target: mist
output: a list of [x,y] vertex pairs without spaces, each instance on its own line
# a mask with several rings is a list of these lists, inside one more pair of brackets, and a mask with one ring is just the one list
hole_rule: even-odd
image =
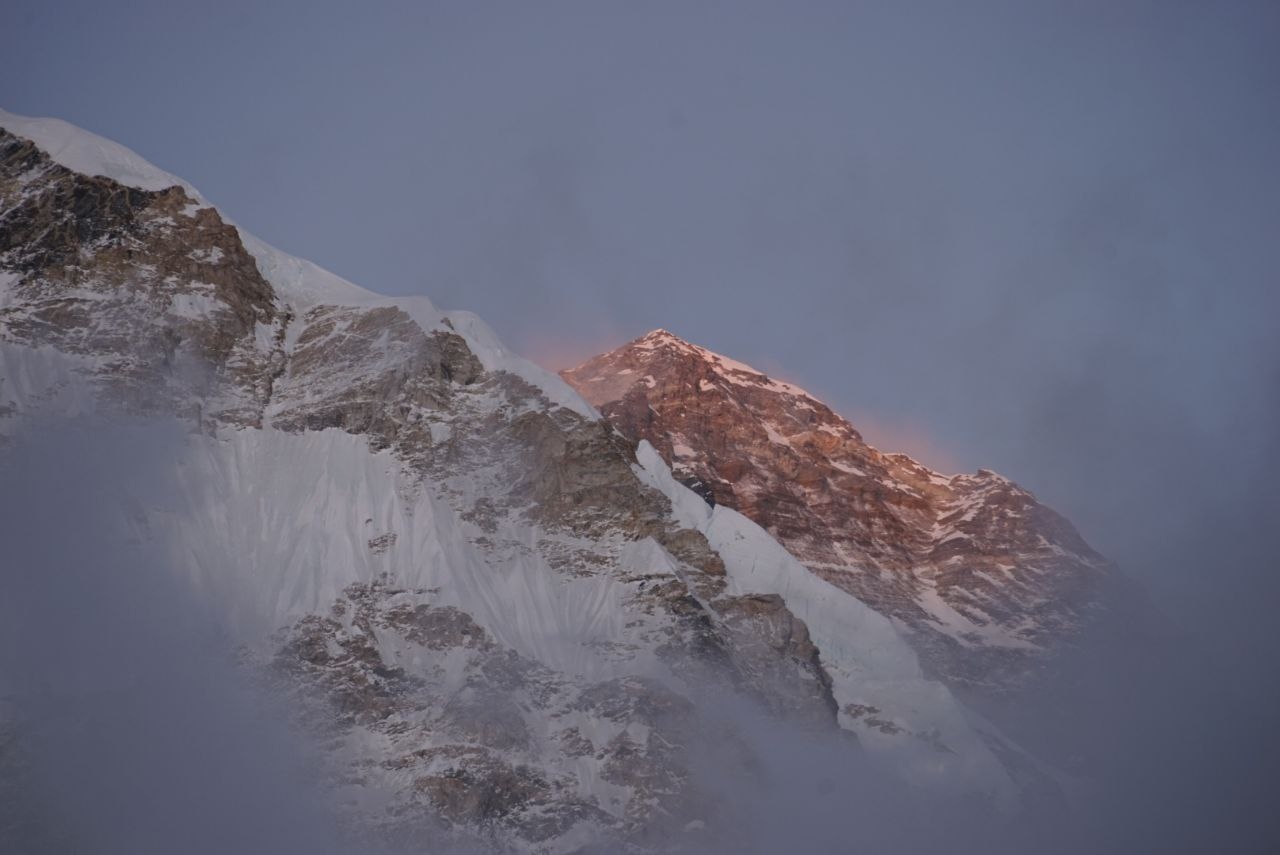
[[0,775],[5,805],[0,810],[0,850],[28,855],[69,852],[138,855],[171,852],[199,853],[260,852],[338,854],[339,826],[316,783],[313,746],[291,727],[285,710],[250,679],[252,672],[236,663],[237,646],[219,615],[163,563],[145,529],[145,511],[175,507],[176,487],[164,463],[173,461],[185,438],[178,425],[43,424],[23,434],[0,458],[0,543],[4,544],[0,607],[0,697],[3,703]]
[[0,38],[0,101],[17,113],[58,116],[122,142],[191,182],[256,235],[384,294],[424,293],[443,307],[475,310],[517,350],[560,369],[658,326],[799,383],[866,426],[869,439],[891,451],[904,447],[943,469],[995,468],[1071,517],[1093,544],[1181,610],[1257,579],[1212,586],[1168,560],[1195,550],[1189,532],[1237,524],[1239,513],[1275,499],[1280,351],[1272,320],[1279,312],[1280,120],[1271,97],[1280,78],[1280,14],[1273,3],[975,4],[643,4],[370,4],[357,12],[338,3],[209,5],[139,2],[118,9],[85,2],[15,2]]
[[[322,753],[311,735],[296,730],[281,702],[255,682],[222,615],[167,566],[147,533],[144,512],[176,504],[171,468],[186,438],[178,425],[81,423],[42,425],[20,437],[1,457],[0,533],[4,547],[0,691],[3,707],[1,843],[10,851],[131,853],[264,851],[356,855],[374,847],[346,839],[323,786]],[[1000,711],[1002,726],[1043,764],[1015,810],[1000,811],[982,799],[907,785],[846,735],[796,726],[768,714],[747,698],[708,687],[691,695],[697,709],[686,752],[696,788],[712,796],[705,830],[660,829],[654,833],[710,853],[861,850],[906,853],[1134,852],[1267,851],[1280,828],[1268,805],[1277,765],[1269,675],[1241,681],[1244,664],[1218,661],[1214,648],[1158,617],[1153,628],[1116,626],[1055,668],[1017,707]],[[415,851],[446,851],[444,838],[417,842]]]
[[[22,114],[58,116],[127,144],[161,167],[187,178],[252,233],[382,293],[427,295],[443,307],[475,310],[517,350],[559,369],[659,326],[814,391],[885,450],[906,450],[945,470],[997,469],[1066,515],[1137,587],[1158,617],[1153,635],[1118,627],[1046,676],[1040,701],[1001,714],[1040,749],[1090,773],[1078,806],[1039,829],[1044,841],[1068,827],[1111,851],[1273,851],[1280,835],[1268,797],[1280,775],[1280,661],[1274,627],[1280,584],[1272,530],[1280,505],[1280,133],[1280,8],[1268,2],[1071,4],[979,3],[494,4],[232,4],[13,2],[0,29],[0,106]],[[107,659],[155,661],[147,637],[61,607],[87,591],[131,614],[163,585],[116,595],[81,568],[66,586],[38,572],[5,597],[6,667],[29,682],[47,653],[50,674],[93,675]],[[118,563],[90,525],[67,537],[64,507],[81,507],[81,483],[42,477],[32,500],[5,474],[6,575],[78,556]],[[826,802],[748,797],[760,822],[812,821],[814,840],[837,840],[849,818]],[[37,615],[96,630],[109,644],[30,651]],[[218,623],[206,616],[177,628],[183,643],[201,648]],[[51,446],[42,459],[50,472],[75,472]],[[166,658],[156,668],[192,680]],[[75,775],[42,786],[80,787]]]

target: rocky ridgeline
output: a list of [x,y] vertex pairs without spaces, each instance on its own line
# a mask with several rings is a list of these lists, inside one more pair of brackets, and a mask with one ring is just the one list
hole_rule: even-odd
[[[703,721],[688,695],[712,690],[747,699],[806,730],[837,731],[836,701],[807,627],[777,594],[729,594],[723,562],[702,533],[676,522],[669,498],[636,477],[636,444],[588,415],[551,403],[537,386],[510,372],[488,369],[448,319],[430,326],[397,306],[290,302],[268,281],[236,229],[180,186],[146,191],[61,166],[27,139],[0,130],[0,435],[14,436],[31,418],[85,413],[178,417],[217,449],[267,431],[303,437],[335,430],[365,439],[374,468],[390,453],[403,501],[424,527],[455,519],[460,543],[421,559],[407,550],[435,536],[407,528],[373,532],[362,555],[331,555],[294,567],[258,566],[258,574],[281,574],[271,591],[318,588],[321,577],[358,578],[356,567],[385,566],[386,571],[347,584],[338,597],[303,614],[283,606],[275,633],[246,643],[264,679],[295,698],[300,718],[331,747],[331,774],[355,828],[393,839],[448,833],[528,851],[571,851],[587,841],[654,841],[715,819],[715,799],[688,769],[690,746],[722,743],[745,758],[751,750],[723,724]],[[466,592],[412,584],[459,550],[487,572],[547,573],[587,585],[603,610],[594,640],[569,639],[572,656],[553,650],[543,657],[511,640],[531,633],[458,606]],[[559,627],[545,625],[532,636],[553,636]]]
[[1070,644],[1102,605],[1102,593],[1110,565],[1087,545],[1066,519],[1036,501],[1030,493],[991,471],[946,477],[901,454],[885,454],[868,445],[850,423],[803,390],[658,330],[561,374],[629,440],[648,440],[679,475],[709,501],[734,508],[762,526],[817,575],[852,594],[904,627],[930,673],[965,691],[1000,693],[1015,688],[1062,645]]

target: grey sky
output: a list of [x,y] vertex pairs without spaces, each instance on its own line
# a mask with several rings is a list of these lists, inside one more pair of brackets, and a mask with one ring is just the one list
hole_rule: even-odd
[[0,31],[0,106],[21,114],[58,116],[122,142],[193,183],[254,234],[380,292],[429,294],[440,306],[477,310],[516,348],[557,367],[659,326],[810,387],[891,450],[898,444],[945,468],[993,467],[1026,484],[1077,521],[1088,537],[1178,606],[1240,612],[1240,639],[1264,638],[1277,587],[1268,581],[1276,563],[1262,534],[1275,518],[1279,427],[1280,113],[1280,7],[1269,3],[573,3],[433,4],[9,2]]
[[1273,532],[1280,505],[1280,18],[1277,3],[587,3],[75,2],[8,0],[0,20],[0,107],[20,114],[57,116],[119,141],[194,184],[252,233],[380,292],[429,294],[440,306],[476,310],[514,347],[556,368],[660,326],[811,388],[889,450],[899,445],[944,468],[990,467],[1010,475],[1068,514],[1098,547],[1145,581],[1199,644],[1195,660],[1170,660],[1147,704],[1160,718],[1118,732],[1116,789],[1145,795],[1142,804],[1117,801],[1139,833],[1173,816],[1201,836],[1165,824],[1189,852],[1276,832],[1268,799],[1280,766],[1274,728],[1280,697],[1274,623],[1280,587]]

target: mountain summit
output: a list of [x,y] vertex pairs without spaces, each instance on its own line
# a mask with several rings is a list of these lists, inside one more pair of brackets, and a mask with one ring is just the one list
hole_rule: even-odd
[[[424,297],[383,298],[272,248],[239,229],[190,187],[124,148],[62,123],[0,114],[0,467],[39,425],[89,414],[178,425],[182,440],[144,468],[170,492],[162,502],[145,483],[112,483],[120,548],[144,550],[224,620],[246,665],[289,700],[301,723],[321,736],[328,787],[352,834],[404,841],[447,835],[501,852],[701,851],[704,830],[732,833],[734,811],[751,810],[739,789],[727,798],[722,782],[746,785],[787,728],[821,740],[835,771],[884,769],[888,778],[1001,808],[1017,801],[1025,785],[1008,740],[975,719],[946,687],[922,674],[915,653],[891,622],[844,588],[823,582],[731,504],[765,519],[818,526],[776,483],[799,427],[783,416],[738,417],[735,402],[821,412],[797,391],[661,333],[632,346],[643,390],[665,388],[691,405],[641,432],[684,470],[704,471],[720,504],[714,508],[678,483],[651,445],[625,440],[561,379],[513,355],[473,314],[439,311]],[[595,384],[635,401],[625,366],[618,364]],[[811,428],[816,443],[861,443],[826,413],[833,434]],[[721,712],[746,708],[772,722],[753,730]],[[796,489],[815,489],[815,476],[795,470]],[[879,532],[875,549],[891,554],[893,532]],[[766,514],[774,490],[787,514]],[[71,692],[66,704],[93,706]]]
[[1062,516],[1039,503],[1032,494],[991,471],[946,477],[902,454],[885,454],[867,444],[854,426],[808,392],[659,329],[560,374],[628,439],[649,441],[677,475],[712,503],[731,507],[765,528],[813,573],[875,608],[908,633],[928,671],[956,687],[996,693],[1017,685],[1041,658],[1075,637],[1088,622],[1110,567]]

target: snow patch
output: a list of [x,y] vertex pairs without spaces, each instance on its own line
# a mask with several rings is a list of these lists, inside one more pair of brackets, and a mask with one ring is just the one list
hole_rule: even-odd
[[770,442],[776,445],[790,445],[790,439],[779,431],[777,425],[766,421],[762,423]]
[[[396,306],[408,312],[426,332],[438,328],[446,318],[463,337],[486,370],[511,372],[538,388],[552,402],[594,420],[600,415],[558,376],[508,351],[489,327],[469,312],[439,312],[426,297],[385,297],[358,286],[306,260],[288,254],[270,246],[225,217],[225,221],[236,227],[246,248],[280,300],[292,306],[298,316],[313,306],[324,304],[367,307]],[[182,212],[187,215],[209,204],[192,185],[152,165],[131,150],[61,120],[26,118],[0,110],[0,126],[33,142],[59,164],[82,174],[105,176],[126,185],[153,191],[179,185],[195,202]]]
[[224,254],[221,248],[216,246],[210,249],[196,249],[189,253],[189,257],[198,262],[205,263],[216,263],[222,259]]
[[207,317],[215,311],[227,309],[225,304],[211,295],[202,293],[180,293],[172,296],[170,306],[169,313],[176,316],[191,319],[199,319]]
[[200,198],[194,187],[179,178],[156,167],[126,147],[58,119],[25,117],[0,110],[0,127],[33,142],[57,163],[73,171],[86,175],[107,177],[126,185],[149,191],[159,191],[177,185],[196,198]]
[[[915,783],[984,791],[998,804],[1008,808],[1017,797],[1017,787],[969,720],[966,710],[942,684],[924,678],[914,652],[890,621],[856,598],[812,574],[769,535],[744,516],[722,505],[710,509],[701,498],[677,482],[651,444],[642,441],[637,450],[637,475],[670,498],[675,516],[684,525],[702,531],[725,563],[731,594],[770,593],[782,596],[789,609],[807,625],[833,684],[842,726],[856,731],[865,747],[884,756],[909,780]],[[849,705],[873,706],[906,732],[888,735],[876,728],[860,726],[857,717],[843,712]],[[939,751],[933,741],[935,737],[951,751]]]

